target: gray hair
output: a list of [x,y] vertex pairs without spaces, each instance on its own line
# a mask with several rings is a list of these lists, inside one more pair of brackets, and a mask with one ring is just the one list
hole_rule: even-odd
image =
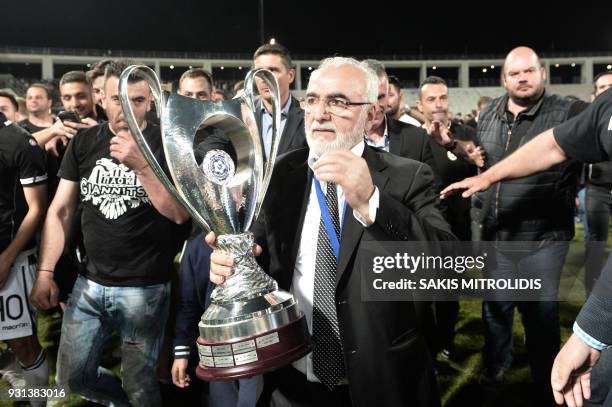
[[352,66],[360,70],[364,75],[365,79],[364,94],[365,102],[376,103],[378,98],[378,78],[375,72],[363,62],[361,62],[353,58],[347,57],[331,57],[329,58],[323,59],[318,67],[313,73],[313,76],[317,72],[327,68],[339,67],[347,65]]
[[387,75],[385,67],[383,63],[375,59],[366,59],[361,62],[363,63],[374,71],[379,78],[383,78],[387,77]]

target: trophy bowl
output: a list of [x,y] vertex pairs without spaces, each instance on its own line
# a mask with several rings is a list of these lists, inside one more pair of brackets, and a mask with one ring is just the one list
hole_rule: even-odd
[[[249,71],[245,79],[245,90],[243,94],[229,101],[216,102],[193,99],[176,94],[164,94],[155,72],[146,66],[132,65],[122,73],[119,83],[119,95],[126,122],[145,158],[165,188],[177,199],[204,230],[216,232],[218,250],[233,255],[235,259],[234,273],[212,292],[211,304],[201,317],[197,347],[200,362],[196,370],[197,377],[203,380],[232,380],[264,373],[286,365],[306,355],[311,349],[311,340],[304,315],[299,309],[297,302],[290,293],[278,289],[278,284],[259,267],[252,252],[254,238],[249,229],[260,210],[273,168],[278,147],[281,109],[278,85],[273,74],[266,70]],[[144,78],[150,86],[160,122],[163,151],[167,169],[172,181],[158,162],[137,124],[130,103],[127,85],[133,76]],[[254,114],[260,102],[256,100],[255,85],[258,80],[270,89],[273,118],[269,159],[264,163],[262,141]]]

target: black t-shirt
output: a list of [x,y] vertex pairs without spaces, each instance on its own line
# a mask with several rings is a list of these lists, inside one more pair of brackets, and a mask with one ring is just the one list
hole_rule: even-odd
[[[120,286],[140,286],[164,283],[170,279],[173,268],[173,261],[189,231],[189,223],[179,226],[163,216],[155,209],[133,171],[110,156],[109,147],[113,135],[107,123],[79,131],[69,144],[59,172],[61,178],[79,183],[80,195],[83,211],[81,219],[85,250],[88,258],[84,273],[86,277],[103,285]],[[149,124],[143,133],[158,161],[164,167],[159,127]]]
[[[49,197],[49,202],[51,202],[59,184],[59,171],[62,160],[67,147],[64,147],[62,143],[58,143],[57,148],[59,156],[57,157],[51,154],[46,154],[46,164],[47,174],[49,174],[49,183],[48,187]],[[97,123],[101,124],[108,120],[107,119],[105,112],[100,106],[96,104],[95,107],[97,114]],[[101,112],[104,116],[100,116]]]
[[[0,253],[4,251],[14,238],[28,210],[22,188],[30,187],[46,183],[47,179],[44,164],[44,154],[35,141],[25,130],[13,124],[6,127],[0,128]],[[33,238],[24,249],[30,248],[34,246]]]
[[26,119],[19,122],[18,121],[18,125],[25,129],[30,133],[32,134],[46,129],[50,127],[40,127],[33,124],[27,119]]
[[612,154],[612,90],[608,89],[596,98],[594,102],[584,111],[570,120],[556,127],[553,131],[555,139],[568,157],[589,163],[594,163],[611,160]]

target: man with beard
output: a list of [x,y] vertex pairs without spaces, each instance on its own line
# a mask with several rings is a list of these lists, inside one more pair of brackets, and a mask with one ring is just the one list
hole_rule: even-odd
[[388,78],[389,83],[388,104],[386,113],[390,117],[396,120],[419,127],[421,126],[421,122],[420,122],[405,111],[405,106],[404,95],[401,89],[401,85],[399,79],[395,76],[390,75]]
[[[557,356],[551,372],[551,382],[556,402],[570,407],[595,406],[611,406],[612,400],[610,374],[612,363],[612,273],[612,257],[610,257],[596,283],[592,293],[578,315],[573,326],[573,333]],[[467,197],[479,191],[485,191],[499,181],[527,176],[562,163],[571,157],[587,163],[609,162],[612,155],[612,90],[607,90],[597,97],[591,105],[581,114],[573,119],[540,134],[509,157],[482,174],[451,185],[442,191],[443,197],[464,189],[462,196]]]
[[[510,367],[513,332],[513,317],[515,304],[521,312],[532,375],[537,389],[537,405],[552,405],[553,399],[548,383],[549,373],[560,344],[559,310],[557,296],[560,275],[568,249],[568,244],[574,234],[574,201],[580,168],[578,162],[570,161],[529,177],[502,182],[486,192],[477,194],[472,204],[475,209],[471,220],[484,219],[485,239],[495,241],[496,268],[490,271],[493,277],[519,274],[542,279],[544,300],[531,302],[487,301],[483,302],[483,317],[486,329],[484,355],[485,370],[481,376],[481,383],[495,388],[502,383],[504,372]],[[481,113],[478,122],[478,142],[485,149],[486,167],[492,166],[510,152],[545,130],[557,126],[585,108],[586,104],[545,92],[546,72],[535,52],[528,47],[517,47],[506,56],[502,73],[502,82],[508,93],[491,101]],[[453,153],[462,150],[467,142],[455,139],[445,126],[434,120],[430,133],[437,142]],[[516,244],[504,244],[499,242],[542,242],[517,248]]]
[[[45,310],[57,304],[57,287],[53,280],[53,273],[69,233],[78,201],[82,203],[82,225],[87,261],[77,280],[63,318],[60,344],[58,352],[57,381],[59,386],[69,389],[101,404],[160,406],[161,402],[156,373],[159,349],[168,312],[170,284],[174,258],[188,232],[187,214],[162,185],[136,145],[124,118],[118,94],[119,76],[129,64],[117,61],[107,66],[103,103],[109,119],[108,123],[80,131],[69,144],[60,169],[61,180],[45,221],[37,279],[31,297],[33,302]],[[127,88],[135,119],[158,161],[164,166],[159,127],[146,122],[145,117],[151,106],[151,91],[143,77],[134,75],[128,79]],[[120,381],[112,372],[99,365],[104,345],[114,332],[120,335],[123,377]]]
[[[304,314],[315,341],[314,352],[288,366],[268,375],[263,397],[271,397],[274,406],[330,406],[440,406],[432,364],[424,339],[419,331],[413,301],[362,301],[360,269],[367,266],[357,253],[361,241],[413,240],[434,241],[455,239],[435,206],[432,171],[427,165],[378,150],[365,144],[362,134],[375,118],[379,83],[376,74],[363,63],[350,58],[328,58],[312,73],[302,105],[305,111],[305,129],[309,147],[287,153],[276,162],[270,185],[273,194],[268,194],[253,230],[257,244],[258,262],[285,290],[291,290]],[[215,250],[211,256],[211,281],[221,285],[232,272],[233,258]],[[215,236],[211,233],[206,239],[214,245]]]

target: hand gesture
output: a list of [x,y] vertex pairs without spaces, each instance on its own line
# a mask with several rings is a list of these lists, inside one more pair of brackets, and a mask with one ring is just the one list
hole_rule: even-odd
[[590,380],[590,374],[593,367],[597,362],[602,352],[590,347],[574,334],[572,334],[557,356],[554,362],[551,374],[551,383],[555,400],[557,404],[561,405],[565,402],[568,407],[583,407],[583,399],[589,399],[591,395]]
[[320,181],[331,183],[341,186],[347,203],[352,209],[357,210],[362,217],[369,220],[369,200],[375,189],[366,161],[347,150],[336,150],[324,154],[314,165],[314,175]]

